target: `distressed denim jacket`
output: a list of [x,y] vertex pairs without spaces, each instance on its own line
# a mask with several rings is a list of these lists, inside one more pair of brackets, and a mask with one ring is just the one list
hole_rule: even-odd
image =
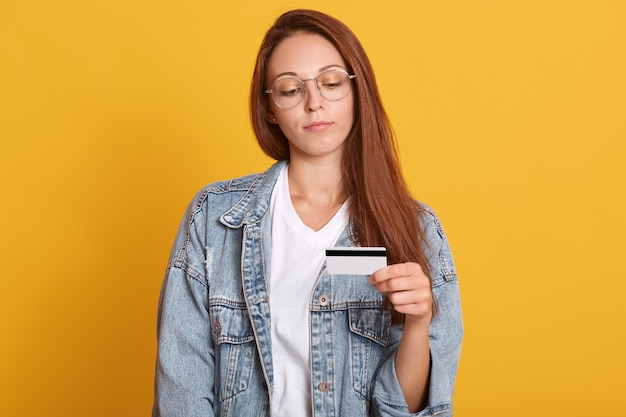
[[[272,190],[284,162],[276,164],[264,173],[212,184],[200,191],[190,205],[177,235],[162,288],[158,313],[158,346],[153,417],[239,417],[268,416],[274,379],[273,372],[268,280],[271,255],[271,215],[269,208]],[[396,375],[395,356],[402,332],[402,325],[390,325],[390,312],[380,308],[384,297],[367,282],[367,276],[328,274],[324,265],[317,279],[310,302],[310,336],[312,407],[314,417],[412,416],[451,416],[453,392],[463,333],[458,281],[446,237],[435,214],[425,206],[421,219],[429,244],[426,248],[432,267],[432,286],[440,310],[430,325],[431,366],[428,407],[415,414],[410,414]],[[349,227],[339,239],[338,246],[354,246]]]

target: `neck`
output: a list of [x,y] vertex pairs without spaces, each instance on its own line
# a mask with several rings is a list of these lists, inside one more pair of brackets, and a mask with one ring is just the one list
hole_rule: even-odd
[[312,165],[304,163],[290,163],[288,171],[289,189],[290,197],[294,208],[303,222],[314,231],[318,231],[328,223],[346,199],[342,181],[341,168],[337,166]]
[[290,195],[292,199],[303,199],[328,205],[342,204],[346,198],[343,186],[341,167],[337,164],[313,164],[306,162],[295,163],[292,161],[289,166],[288,173]]

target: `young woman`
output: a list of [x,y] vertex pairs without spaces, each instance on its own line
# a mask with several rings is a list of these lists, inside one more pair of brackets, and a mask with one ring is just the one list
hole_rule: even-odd
[[[372,68],[360,43],[345,25],[322,12],[296,10],[283,14],[268,31],[259,51],[251,88],[251,113],[253,126],[261,148],[278,162],[264,173],[212,184],[203,189],[190,205],[175,242],[160,298],[154,416],[274,416],[452,416],[452,397],[462,337],[462,321],[457,278],[446,237],[434,212],[411,198],[400,172],[391,128],[381,103]],[[333,275],[326,269],[325,248],[385,246],[389,264],[370,275]]]

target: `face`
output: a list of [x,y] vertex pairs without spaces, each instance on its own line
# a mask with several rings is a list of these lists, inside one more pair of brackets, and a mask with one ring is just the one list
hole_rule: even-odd
[[337,50],[329,41],[319,35],[301,33],[283,40],[274,50],[268,63],[266,86],[270,90],[276,81],[286,78],[297,78],[304,81],[305,94],[301,102],[292,108],[280,107],[270,98],[267,118],[270,123],[277,123],[289,141],[291,163],[303,159],[328,159],[340,161],[346,139],[353,125],[354,115],[353,85],[346,97],[335,101],[326,99],[320,93],[314,79],[328,69],[338,69],[347,71],[346,64]]

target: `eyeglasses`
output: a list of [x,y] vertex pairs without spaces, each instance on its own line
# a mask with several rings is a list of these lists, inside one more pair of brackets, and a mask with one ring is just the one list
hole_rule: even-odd
[[351,80],[355,79],[357,75],[350,75],[346,71],[338,69],[331,69],[322,72],[315,78],[303,80],[293,77],[282,78],[274,82],[271,88],[264,93],[270,94],[276,105],[284,109],[289,109],[294,107],[300,103],[306,94],[305,81],[314,81],[322,97],[329,101],[338,101],[344,98],[349,94],[351,87]]

